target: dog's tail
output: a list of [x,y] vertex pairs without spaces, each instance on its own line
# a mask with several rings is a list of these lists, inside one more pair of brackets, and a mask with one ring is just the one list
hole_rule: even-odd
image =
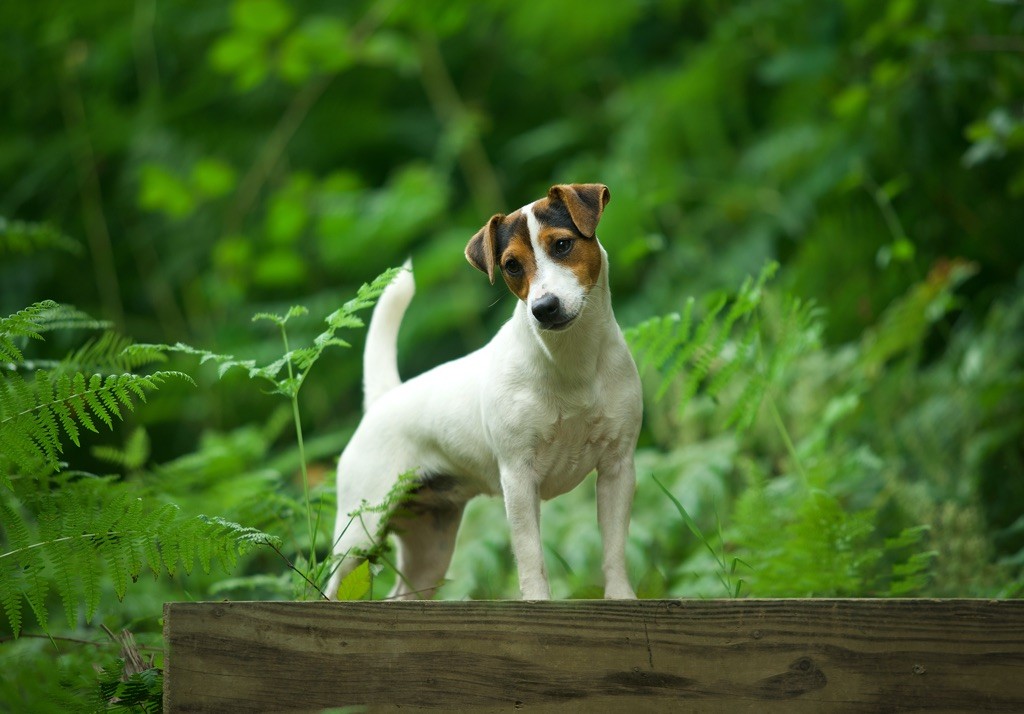
[[397,337],[402,318],[415,292],[411,258],[404,263],[403,269],[383,292],[374,309],[368,329],[364,353],[363,385],[364,389],[364,409],[369,409],[370,405],[382,395],[401,383],[397,363]]

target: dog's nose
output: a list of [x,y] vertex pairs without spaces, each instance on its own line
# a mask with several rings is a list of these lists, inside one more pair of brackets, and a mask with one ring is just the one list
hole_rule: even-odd
[[555,321],[560,312],[560,302],[558,297],[553,294],[549,293],[542,296],[533,302],[532,309],[533,316],[542,324],[547,325]]

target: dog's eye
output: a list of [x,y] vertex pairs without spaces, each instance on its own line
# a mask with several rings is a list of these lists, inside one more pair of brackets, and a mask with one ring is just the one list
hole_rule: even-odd
[[503,269],[506,274],[512,277],[516,277],[522,273],[522,266],[519,261],[513,258],[509,258],[504,264]]
[[556,257],[561,257],[567,255],[570,251],[574,241],[570,239],[561,239],[554,242],[552,249],[552,254]]

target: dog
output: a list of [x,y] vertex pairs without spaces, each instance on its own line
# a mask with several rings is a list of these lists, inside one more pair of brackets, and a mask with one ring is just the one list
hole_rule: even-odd
[[[401,272],[382,294],[372,314],[364,355],[364,416],[340,458],[337,473],[338,510],[332,551],[338,563],[325,592],[333,600],[342,580],[389,530],[396,535],[398,578],[391,599],[431,598],[446,576],[466,501],[480,494],[503,496],[523,600],[550,599],[540,531],[540,502],[568,492],[597,469],[597,518],[602,538],[605,598],[636,598],[627,575],[625,548],[635,484],[634,454],[642,416],[642,392],[637,368],[612,313],[606,252],[597,239],[596,228],[611,195],[600,183],[551,186],[546,196],[511,213],[494,215],[467,243],[465,258],[493,282],[497,271],[518,300],[511,318],[483,348],[401,383],[397,369],[397,332],[415,290],[411,269]],[[403,474],[415,479],[407,501],[393,509],[371,507],[386,503]]]

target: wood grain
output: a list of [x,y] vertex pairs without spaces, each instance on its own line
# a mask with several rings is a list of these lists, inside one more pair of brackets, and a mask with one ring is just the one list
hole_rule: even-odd
[[276,602],[170,603],[165,606],[165,709],[170,712],[314,711],[330,707],[366,705],[371,711],[428,708],[450,711],[757,711],[813,712],[830,711],[1024,711],[1024,601],[936,600],[649,600],[645,601],[280,603]]

